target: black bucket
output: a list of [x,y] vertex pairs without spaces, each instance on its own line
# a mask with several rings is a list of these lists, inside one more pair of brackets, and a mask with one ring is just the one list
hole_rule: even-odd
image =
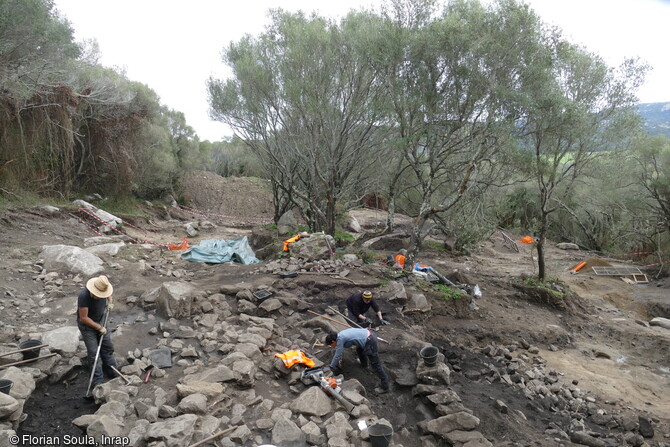
[[[42,345],[42,342],[38,340],[34,340],[26,340],[19,343],[19,349],[23,349],[30,348]],[[42,348],[36,348],[38,349],[33,349],[22,352],[23,358],[25,360],[33,359],[39,357],[40,349]]]
[[425,366],[432,366],[436,364],[437,358],[439,351],[437,347],[431,346],[421,348],[420,355],[424,362]]
[[387,447],[389,446],[393,436],[393,428],[390,426],[382,424],[374,424],[368,428],[368,432],[370,440],[372,447]]
[[11,380],[5,379],[0,379],[0,392],[9,395],[11,387],[12,387],[13,383]]

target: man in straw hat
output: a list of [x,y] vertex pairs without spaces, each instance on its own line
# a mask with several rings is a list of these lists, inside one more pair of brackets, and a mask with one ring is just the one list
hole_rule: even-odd
[[111,378],[116,377],[117,373],[112,368],[118,367],[113,355],[114,349],[110,334],[105,326],[105,311],[112,311],[113,305],[112,297],[113,287],[105,275],[93,278],[86,282],[86,288],[79,293],[78,302],[77,323],[87,350],[87,359],[89,370],[93,367],[98,349],[98,343],[102,344],[100,348],[100,360],[97,364],[92,383],[93,388],[104,381],[103,373]]

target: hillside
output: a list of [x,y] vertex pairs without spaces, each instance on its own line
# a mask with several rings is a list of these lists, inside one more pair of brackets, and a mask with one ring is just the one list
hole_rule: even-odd
[[658,103],[649,103],[639,104],[638,107],[641,115],[645,123],[645,130],[652,135],[662,135],[670,138],[670,102],[660,102]]
[[[98,388],[95,403],[82,400],[88,378],[80,363],[84,348],[69,352],[49,346],[41,351],[58,355],[27,366],[0,369],[0,378],[13,378],[12,397],[24,407],[12,416],[0,411],[0,445],[4,446],[12,433],[46,436],[127,436],[132,447],[186,447],[232,426],[233,430],[204,446],[253,446],[270,443],[281,446],[369,446],[369,434],[358,423],[392,425],[394,447],[638,446],[663,447],[670,445],[670,376],[667,353],[670,346],[670,330],[647,324],[652,316],[670,317],[668,278],[634,286],[614,276],[597,276],[588,267],[573,275],[567,270],[581,260],[622,266],[626,264],[548,243],[547,256],[551,274],[562,282],[551,290],[523,280],[534,273],[529,245],[521,244],[517,253],[496,233],[465,257],[434,249],[423,252],[421,262],[432,266],[454,282],[480,286],[483,298],[458,297],[413,275],[398,272],[380,261],[395,250],[350,246],[337,251],[336,259],[316,260],[274,257],[255,265],[190,263],[157,245],[124,242],[117,254],[99,252],[116,291],[111,324],[117,359],[130,384],[117,378]],[[15,349],[18,341],[74,327],[74,300],[87,277],[49,264],[42,259],[43,245],[65,245],[101,249],[103,242],[120,242],[118,237],[99,238],[79,220],[81,213],[72,209],[15,208],[0,216],[2,323],[0,330],[1,352]],[[345,353],[342,393],[356,405],[351,416],[321,392],[300,382],[298,372],[277,367],[273,354],[301,348],[320,363],[328,363],[333,351],[315,346],[328,330],[343,330],[339,324],[313,315],[310,311],[344,323],[336,311],[344,311],[344,298],[361,289],[372,289],[390,325],[379,327],[380,356],[394,384],[391,394],[375,395],[376,375],[358,365],[353,354]],[[182,241],[189,222],[199,222],[200,233],[188,239],[193,246],[203,239],[259,234],[259,227],[243,226],[241,217],[263,217],[267,192],[214,176],[201,175],[189,210],[147,205],[138,216],[123,216],[136,239],[162,243]],[[169,318],[156,303],[155,289],[188,288],[189,310]],[[173,367],[154,369],[148,382],[143,381],[149,350],[168,347]],[[361,209],[352,213],[366,227],[374,227],[386,215]],[[426,367],[420,357],[420,349],[429,344],[439,348],[437,367]],[[252,292],[263,289],[272,292],[270,299],[260,300]],[[258,210],[232,196],[245,196]],[[279,275],[287,270],[298,273],[292,279]],[[278,255],[281,239],[274,235]]]

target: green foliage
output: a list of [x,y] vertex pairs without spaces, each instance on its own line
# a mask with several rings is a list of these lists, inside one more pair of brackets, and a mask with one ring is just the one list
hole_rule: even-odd
[[555,289],[558,287],[562,287],[560,281],[556,278],[547,278],[544,282],[536,278],[524,278],[524,283],[530,286],[542,289],[549,293],[556,298],[561,299],[565,296],[564,292]]
[[447,301],[456,300],[460,299],[467,296],[467,293],[460,289],[447,286],[443,284],[436,284],[434,287],[441,292],[443,299]]
[[228,80],[209,79],[208,86],[211,109],[214,117],[230,125],[244,140],[258,158],[274,184],[289,197],[283,198],[298,205],[311,228],[321,228],[330,234],[334,233],[338,202],[347,198],[351,190],[367,180],[362,173],[376,162],[377,146],[385,129],[379,126],[378,101],[385,92],[376,83],[375,75],[369,63],[369,46],[365,45],[376,19],[364,13],[350,13],[339,24],[315,15],[308,17],[301,13],[272,10],[271,25],[258,37],[247,36],[229,46],[223,54],[234,75]]
[[265,173],[257,157],[247,144],[236,136],[228,140],[214,143],[204,142],[200,145],[206,144],[209,145],[209,152],[210,162],[208,168],[209,169],[224,177],[237,176],[249,176],[262,177]]
[[355,241],[355,240],[354,236],[347,232],[339,229],[338,228],[335,232],[334,238],[337,244],[340,245],[346,245]]
[[372,264],[377,262],[379,258],[378,254],[371,250],[361,249],[355,254],[366,264]]
[[125,215],[133,215],[144,216],[147,214],[140,210],[142,203],[141,199],[131,196],[114,196],[100,204],[104,209],[112,214]]
[[201,166],[206,158],[198,150],[198,142],[194,132],[185,122],[183,114],[161,107],[158,97],[147,85],[129,81],[123,73],[97,65],[97,44],[89,42],[81,46],[73,40],[73,31],[68,22],[59,16],[52,0],[1,0],[0,5],[0,84],[4,89],[0,106],[0,160],[12,163],[0,167],[0,184],[17,191],[28,187],[42,194],[68,196],[74,192],[97,192],[104,196],[129,194],[132,190],[146,198],[153,198],[175,190],[180,170]]

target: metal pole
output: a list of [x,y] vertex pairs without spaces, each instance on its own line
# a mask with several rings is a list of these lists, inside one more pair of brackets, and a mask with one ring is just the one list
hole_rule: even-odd
[[[92,367],[89,381],[87,391],[85,397],[88,397],[90,394],[91,387],[95,372],[100,353],[102,344],[103,343],[104,335],[101,335],[98,346],[94,363]],[[105,311],[103,327],[107,328],[106,327],[109,311],[107,307],[106,307]]]

